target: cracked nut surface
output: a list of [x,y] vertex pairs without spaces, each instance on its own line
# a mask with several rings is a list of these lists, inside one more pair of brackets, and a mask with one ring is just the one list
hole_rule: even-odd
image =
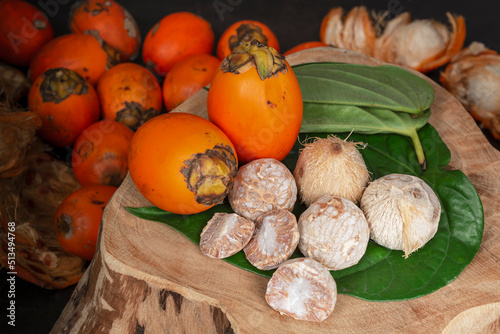
[[200,249],[202,253],[210,257],[220,259],[234,255],[245,247],[252,237],[255,229],[255,224],[247,219],[234,213],[215,213],[203,229],[200,238]]
[[299,218],[298,223],[300,234],[299,250],[306,256],[313,258],[324,265],[331,270],[340,270],[357,264],[365,252],[369,241],[369,237],[370,233],[367,221],[361,209],[355,205],[352,201],[336,196],[327,195],[322,197],[311,205],[303,212]]
[[244,249],[246,257],[252,265],[261,270],[268,270],[276,268],[281,263],[288,259],[295,250],[298,244],[300,236],[295,215],[286,210],[279,209],[262,214],[255,222],[255,230],[254,235]]
[[265,297],[266,301],[270,306],[281,314],[287,315],[299,320],[313,321],[317,322],[325,320],[333,311],[335,307],[337,296],[337,288],[336,283],[332,276],[325,266],[318,262],[310,258],[302,258],[290,259],[281,264],[273,274],[268,283]]
[[234,211],[250,220],[254,221],[263,213],[277,209],[292,210],[297,198],[297,187],[293,176],[289,169],[282,163],[276,159],[268,158],[254,160],[240,167],[234,182],[233,188],[229,194],[228,198],[231,206]]

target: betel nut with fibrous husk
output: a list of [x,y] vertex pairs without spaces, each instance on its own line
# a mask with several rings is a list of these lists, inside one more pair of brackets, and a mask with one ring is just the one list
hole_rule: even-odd
[[364,193],[360,205],[365,215],[369,225],[371,239],[381,245],[394,250],[403,250],[405,259],[413,252],[422,247],[436,234],[440,220],[441,206],[438,198],[432,189],[420,178],[415,176],[395,173],[380,178],[369,184]]
[[311,141],[304,144],[304,148],[301,151],[295,168],[293,173],[297,186],[301,201],[308,206],[323,196],[328,195],[338,196],[349,200],[357,204],[361,198],[362,194],[370,179],[370,175],[363,158],[358,148],[362,146],[361,143],[344,140],[332,135],[325,138],[315,138]]
[[364,215],[360,208],[351,201],[337,196],[327,195],[312,203],[300,216],[298,222],[300,236],[299,249],[306,257],[310,257],[321,263],[330,270],[340,270],[357,264],[365,253],[369,240],[370,231]]
[[283,263],[276,269],[268,283],[265,298],[267,303],[275,310],[282,314],[287,315],[299,320],[319,322],[325,320],[334,310],[337,298],[337,288],[335,280],[325,266],[311,258],[303,257],[288,260]]
[[250,220],[255,221],[262,214],[277,209],[292,210],[296,201],[297,195],[297,187],[293,176],[289,169],[281,162],[272,158],[260,158],[252,161],[240,167],[234,181],[233,187],[228,196],[229,202],[233,210],[237,213]]

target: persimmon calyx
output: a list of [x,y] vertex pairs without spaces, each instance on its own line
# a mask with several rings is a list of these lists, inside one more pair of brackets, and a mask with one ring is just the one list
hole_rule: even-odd
[[148,109],[145,109],[144,106],[137,102],[133,101],[127,101],[123,103],[125,106],[116,113],[115,121],[119,122],[125,125],[134,131],[135,131],[143,124],[148,120],[160,114],[161,112],[152,107]]
[[221,66],[221,70],[224,72],[230,72],[236,74],[242,73],[253,67],[255,67],[262,81],[282,71],[285,72],[287,69],[285,61],[285,57],[278,52],[274,48],[264,45],[255,39],[250,42],[245,43],[233,49],[232,53],[225,58]]
[[82,95],[87,93],[88,87],[84,79],[80,75],[73,71],[65,68],[48,69],[43,75],[43,80],[40,86],[40,94],[44,102],[50,102],[57,103],[61,102],[71,95],[73,94]]
[[221,203],[232,188],[237,172],[237,161],[233,149],[228,146],[217,145],[212,149],[207,149],[205,153],[198,153],[191,159],[185,161],[181,171],[184,176],[188,189],[195,194],[195,200],[199,203],[209,206]]
[[236,30],[236,35],[231,36],[228,41],[229,47],[231,51],[235,48],[244,43],[249,42],[253,40],[257,40],[264,45],[268,45],[267,37],[263,33],[261,27],[251,23],[246,24],[241,24]]

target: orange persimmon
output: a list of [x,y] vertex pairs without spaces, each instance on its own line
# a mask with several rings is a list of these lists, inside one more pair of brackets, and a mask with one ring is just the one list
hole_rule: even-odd
[[56,211],[54,220],[55,220],[56,233],[57,239],[60,244],[67,252],[87,260],[91,261],[95,253],[99,228],[104,209],[114,193],[117,189],[116,187],[104,185],[93,185],[83,187],[70,194],[61,202]]
[[64,68],[49,69],[36,79],[31,88],[28,97],[28,109],[37,113],[42,117],[43,124],[39,131],[40,136],[48,142],[58,147],[72,146],[74,142],[83,130],[93,123],[98,121],[100,114],[100,108],[97,94],[93,86],[82,78],[77,72]]
[[117,1],[111,0],[87,0],[76,2],[71,9],[69,21],[69,26],[71,31],[77,33],[89,33],[103,40],[120,53],[122,61],[133,60],[139,53],[141,38],[138,26],[135,20],[129,12],[121,5]]
[[127,174],[128,170],[128,154],[130,149],[130,145],[134,132],[124,125],[115,121],[105,119],[92,124],[83,131],[76,140],[73,149],[71,160],[73,172],[78,182],[83,186],[98,184],[115,186],[119,186]]
[[177,12],[168,15],[163,18],[151,28],[144,40],[142,51],[143,60],[147,67],[154,73],[163,77],[171,68],[174,64],[183,58],[191,54],[212,53],[214,46],[215,37],[210,23],[203,18],[190,12]]
[[15,0],[1,0],[0,4],[0,59],[10,64],[18,66],[28,66],[31,59],[46,43],[53,39],[54,33],[52,26],[45,14],[36,7],[27,1]]
[[232,187],[237,171],[237,158],[233,145],[224,133],[211,122],[197,115],[179,112],[172,112],[157,116],[147,122],[138,129],[133,137],[129,154],[129,173],[135,185],[142,195],[154,205],[164,210],[178,214],[192,214],[202,212],[223,201]]
[[231,53],[234,48],[247,42],[250,42],[255,39],[259,41],[262,44],[272,47],[277,51],[280,51],[278,39],[271,29],[264,23],[254,20],[242,20],[232,24],[224,31],[219,39],[217,46],[217,57],[222,60]]
[[287,56],[293,53],[304,50],[312,48],[329,46],[329,45],[320,41],[310,41],[302,43],[301,43],[293,47],[287,51],[282,55]]
[[259,158],[272,158],[281,160],[288,155],[296,141],[301,127],[303,111],[303,105],[301,91],[296,76],[284,56],[280,55],[275,49],[265,46],[255,40],[237,47],[223,62],[212,82],[208,93],[207,104],[208,118],[216,125],[225,132],[235,146],[239,161],[244,163]]
[[217,57],[207,54],[189,55],[175,64],[165,77],[163,84],[163,99],[167,110],[170,111],[176,107],[199,90],[211,82],[221,62]]
[[99,40],[93,36],[82,33],[71,33],[57,37],[46,44],[41,49],[32,59],[29,68],[29,78],[33,82],[43,73],[49,69],[61,67],[70,69],[76,72],[86,80],[94,85],[102,74],[108,69],[120,62],[120,55],[112,48],[104,42]]
[[114,120],[125,125],[134,131],[146,121],[161,113],[163,105],[162,98],[162,89],[155,76],[147,68],[135,63],[128,62],[116,65],[104,73],[97,83],[96,88],[101,105],[102,113],[103,118]]

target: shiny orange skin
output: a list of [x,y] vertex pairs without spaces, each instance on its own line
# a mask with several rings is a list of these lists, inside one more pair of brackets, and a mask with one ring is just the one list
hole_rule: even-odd
[[0,3],[0,59],[12,65],[19,66],[28,66],[34,55],[48,42],[54,38],[54,32],[52,26],[45,14],[33,5],[25,1],[17,0],[2,0]]
[[55,223],[57,239],[61,246],[68,252],[89,261],[94,257],[100,224],[104,209],[114,193],[117,189],[116,187],[101,185],[94,185],[80,188],[69,195],[61,202],[56,211],[55,216]]
[[208,54],[212,53],[214,47],[215,37],[210,23],[203,18],[190,12],[177,12],[168,15],[163,18],[151,28],[144,40],[142,51],[143,60],[147,67],[160,76],[165,76],[175,63],[188,55],[204,53]]
[[162,87],[164,103],[168,112],[175,108],[195,93],[211,82],[221,62],[217,57],[207,54],[189,55],[175,64],[168,73],[165,78]]
[[74,174],[81,186],[94,185],[109,185],[118,187],[126,176],[128,171],[128,154],[130,149],[130,145],[134,132],[122,124],[112,120],[101,120],[91,125],[84,130],[76,140],[73,149],[71,161]]
[[324,47],[329,46],[329,45],[320,41],[309,41],[307,42],[301,43],[293,47],[284,53],[283,55],[287,56],[293,53],[304,50],[317,47]]
[[126,107],[125,103],[135,102],[141,105],[145,110],[153,108],[161,113],[163,107],[162,88],[155,76],[146,68],[136,63],[126,62],[117,65],[105,72],[96,84],[96,89],[100,100],[102,117],[108,119],[115,120],[119,111]]
[[138,25],[133,17],[124,7],[114,0],[84,0],[74,4],[71,10],[69,21],[70,30],[75,33],[82,33],[90,31],[97,32],[102,39],[112,47],[120,52],[122,61],[134,60],[138,54],[140,49],[141,37]]
[[36,79],[31,88],[28,97],[28,109],[39,114],[42,119],[44,125],[37,131],[43,139],[57,147],[63,147],[72,146],[77,138],[83,130],[93,123],[98,121],[100,117],[100,108],[97,94],[93,86],[87,82],[87,89],[86,93],[82,95],[72,94],[62,101],[57,103],[50,101],[44,102],[42,94],[40,92],[40,87],[45,79],[45,75],[41,75]]
[[275,49],[279,52],[280,51],[279,42],[276,36],[272,30],[265,24],[261,22],[254,20],[241,20],[230,25],[222,34],[218,41],[217,46],[217,56],[221,61],[228,55],[232,52],[229,45],[229,38],[234,35],[236,35],[238,27],[243,24],[252,24],[256,25],[262,29],[262,33],[267,39],[267,46],[273,47]]
[[212,82],[208,94],[207,103],[208,119],[224,131],[234,145],[240,162],[245,163],[261,158],[273,158],[280,161],[288,155],[296,141],[300,130],[303,112],[303,105],[301,92],[296,76],[287,62],[287,72],[281,72],[266,79],[261,80],[255,67],[238,74],[218,70]]
[[96,38],[90,35],[81,33],[71,33],[56,38],[47,43],[31,61],[29,69],[29,77],[32,82],[48,69],[61,67],[68,68],[76,72],[93,85],[95,85],[99,78],[106,70],[112,66],[108,55]]
[[178,214],[192,214],[204,211],[213,206],[198,203],[195,199],[194,193],[187,188],[185,178],[181,170],[187,160],[191,159],[198,153],[205,153],[207,149],[212,149],[219,144],[229,146],[234,152],[234,147],[225,134],[213,124],[204,118],[193,114],[178,112],[172,112],[157,116],[145,123],[137,130],[132,140],[129,156],[129,173],[134,183],[143,196],[154,205],[166,211]]

